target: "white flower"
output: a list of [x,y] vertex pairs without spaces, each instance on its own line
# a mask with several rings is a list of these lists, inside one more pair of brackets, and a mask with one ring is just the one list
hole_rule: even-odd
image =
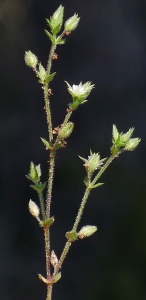
[[77,97],[85,100],[88,95],[89,95],[91,91],[94,87],[94,84],[91,84],[91,82],[87,82],[84,84],[83,85],[81,81],[79,85],[72,84],[74,85],[72,86],[68,84],[70,83],[66,82],[66,85],[67,83],[69,93],[74,97]]

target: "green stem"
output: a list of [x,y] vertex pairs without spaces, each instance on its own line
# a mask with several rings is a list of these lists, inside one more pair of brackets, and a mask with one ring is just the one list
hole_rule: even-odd
[[[77,216],[75,220],[75,222],[73,226],[72,230],[76,230],[82,216],[84,208],[90,193],[90,189],[86,188],[83,199],[82,199],[80,207],[78,211]],[[58,266],[55,271],[54,276],[55,278],[55,276],[59,270],[62,266],[64,260],[68,252],[71,245],[71,242],[69,241],[67,241],[65,245],[60,258],[58,264]]]
[[52,57],[54,53],[57,46],[57,45],[52,44],[51,47],[48,59],[47,66],[47,75],[51,75],[50,74],[52,63]]
[[[47,119],[48,132],[49,136],[49,141],[51,142],[53,138],[52,127],[52,122],[51,113],[49,97],[48,88],[49,88],[49,84],[47,83],[48,84],[44,84],[43,90],[44,88],[44,94],[45,108]],[[47,75],[49,76],[51,71],[52,61],[52,57],[56,48],[56,45],[52,44],[51,47],[48,59],[47,66]]]
[[[55,153],[54,151],[50,151],[50,157],[48,173],[47,195],[46,200],[46,212],[45,219],[47,220],[50,216],[50,210],[52,193],[53,181],[54,170],[55,160]],[[48,84],[44,84],[44,92],[45,108],[47,120],[48,133],[50,143],[53,139],[52,122],[52,121],[50,105],[48,87],[49,89],[49,84],[47,83]],[[44,230],[45,245],[46,261],[46,266],[47,280],[51,280],[50,269],[50,229],[46,227]],[[51,71],[52,61],[52,57],[57,46],[52,44],[50,51],[48,60],[47,65],[47,75],[49,75]],[[46,300],[51,300],[52,298],[52,286],[51,284],[47,286],[47,296]]]
[[63,122],[63,125],[66,125],[69,120],[71,116],[73,111],[71,110],[73,109],[68,109],[68,111]]
[[50,151],[50,155],[49,168],[48,172],[49,174],[48,178],[47,191],[46,206],[46,220],[50,217],[50,213],[51,199],[52,195],[53,179],[54,172],[55,160],[55,151]]
[[80,207],[77,214],[74,225],[73,226],[72,230],[77,230],[77,227],[81,219],[84,209],[85,206],[91,190],[87,187],[86,189],[80,205]]
[[114,157],[112,154],[100,170],[91,183],[92,186],[96,183],[101,176],[105,171],[107,168],[115,158],[116,157],[118,157],[114,155]]
[[52,127],[52,119],[51,115],[50,104],[48,90],[48,84],[45,84],[43,88],[44,90],[44,94],[45,108],[47,120],[48,133],[49,137],[49,141],[51,142],[53,138]]
[[57,266],[53,275],[53,277],[54,279],[59,270],[61,268],[65,258],[67,254],[72,243],[69,241],[67,241],[65,245],[61,255]]
[[46,260],[46,268],[47,280],[51,279],[50,278],[50,233],[47,227],[44,229],[45,248]]
[[42,191],[38,192],[38,193],[40,204],[41,212],[43,220],[44,222],[45,218],[45,211],[44,200]]
[[51,300],[52,298],[52,286],[53,288],[52,284],[51,284],[47,286],[47,295],[46,300]]

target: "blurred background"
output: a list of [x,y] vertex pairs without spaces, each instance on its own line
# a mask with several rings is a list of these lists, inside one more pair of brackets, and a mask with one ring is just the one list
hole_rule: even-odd
[[[51,103],[54,127],[58,126],[63,120],[66,108],[70,100],[64,80],[68,81],[71,85],[90,80],[97,86],[92,92],[87,103],[74,112],[71,120],[75,123],[74,132],[68,140],[67,148],[59,150],[57,154],[52,205],[52,214],[56,220],[52,227],[52,248],[59,257],[65,242],[65,232],[71,229],[80,202],[84,191],[83,180],[85,176],[85,170],[77,155],[87,157],[91,148],[93,152],[99,152],[102,158],[110,154],[112,124],[116,124],[119,130],[125,132],[131,127],[135,127],[134,137],[141,137],[142,141],[135,151],[125,153],[115,160],[103,176],[101,180],[105,185],[93,191],[87,204],[80,227],[88,224],[98,226],[98,232],[91,237],[73,244],[62,269],[62,279],[54,286],[53,299],[87,300],[91,299],[110,300],[146,300],[146,286],[145,282],[146,274],[146,0],[76,0],[72,1],[64,0],[62,4],[65,8],[65,20],[77,12],[81,18],[78,28],[68,37],[65,46],[58,46],[57,53],[60,59],[54,62],[52,71],[57,71],[54,81],[51,85],[53,92]],[[45,267],[43,234],[36,221],[28,212],[28,202],[30,198],[38,203],[37,195],[30,189],[28,181],[25,176],[28,172],[31,160],[37,165],[41,163],[44,181],[47,175],[47,154],[39,137],[47,138],[46,119],[43,109],[44,104],[41,86],[37,81],[34,73],[24,63],[24,50],[30,50],[37,55],[42,64],[46,66],[50,42],[44,32],[47,27],[45,18],[49,18],[61,3],[60,1],[38,0],[0,0],[0,137],[1,143],[0,154],[0,295],[2,300],[35,300],[46,299],[46,287],[38,278],[37,274],[40,273],[45,276]]]

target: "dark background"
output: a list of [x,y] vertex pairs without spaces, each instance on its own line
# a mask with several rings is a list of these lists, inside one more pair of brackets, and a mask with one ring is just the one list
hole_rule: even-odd
[[[68,37],[65,45],[57,48],[59,60],[54,62],[52,71],[58,71],[54,81],[51,86],[53,90],[52,103],[53,125],[57,126],[62,122],[67,105],[70,101],[70,97],[66,90],[65,79],[71,84],[91,80],[96,86],[89,97],[89,101],[75,112],[72,117],[75,127],[74,131],[68,142],[67,148],[58,150],[52,204],[52,213],[56,220],[52,228],[52,247],[59,257],[65,242],[64,233],[71,229],[75,215],[84,191],[83,179],[85,174],[82,164],[77,155],[87,157],[91,148],[93,152],[100,152],[102,158],[110,154],[112,124],[116,124],[119,130],[126,132],[130,127],[135,126],[134,136],[143,138],[136,151],[125,153],[115,160],[102,178],[105,185],[93,191],[85,210],[84,216],[80,225],[92,224],[98,226],[98,232],[88,239],[73,244],[62,269],[62,279],[54,286],[53,299],[87,300],[91,299],[110,300],[146,300],[146,184],[146,158],[145,154],[146,146],[146,14],[146,1],[142,0],[89,0],[64,0],[61,4],[65,6],[65,20],[76,12],[82,17],[78,28]],[[47,154],[40,140],[40,136],[47,139],[46,120],[43,108],[43,97],[41,86],[37,81],[33,72],[24,63],[24,50],[30,50],[36,54],[45,67],[50,43],[43,30],[48,27],[45,21],[56,9],[60,5],[60,1],[36,0],[0,0],[0,96],[1,100],[0,115],[0,238],[0,297],[4,300],[25,299],[36,300],[45,299],[46,295],[45,285],[37,278],[37,273],[45,274],[45,265],[43,235],[35,219],[31,217],[28,211],[28,202],[30,198],[37,202],[36,194],[29,187],[29,183],[25,176],[28,172],[30,161],[33,160],[35,164],[41,163],[44,181],[47,175]]]

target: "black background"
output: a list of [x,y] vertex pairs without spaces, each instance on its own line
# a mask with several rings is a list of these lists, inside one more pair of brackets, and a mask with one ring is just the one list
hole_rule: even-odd
[[[93,152],[99,152],[103,158],[110,154],[112,124],[116,124],[119,130],[126,132],[130,127],[135,126],[134,136],[143,138],[141,143],[135,151],[125,153],[115,160],[102,178],[105,185],[92,192],[80,225],[92,224],[98,226],[98,232],[88,239],[73,244],[62,269],[62,279],[54,286],[53,299],[60,299],[141,300],[146,300],[146,287],[145,283],[146,271],[146,160],[145,156],[146,142],[146,2],[142,0],[99,0],[78,0],[70,1],[65,0],[61,3],[65,8],[65,20],[76,12],[82,17],[77,29],[68,37],[65,46],[58,46],[57,53],[60,59],[54,62],[52,71],[57,71],[54,81],[51,85],[53,92],[51,99],[53,125],[57,126],[62,122],[67,105],[70,101],[70,97],[66,90],[65,79],[71,84],[91,80],[96,86],[89,97],[89,101],[78,109],[73,115],[71,120],[75,123],[74,132],[68,140],[67,148],[59,150],[57,155],[52,204],[52,213],[56,220],[52,227],[52,247],[59,257],[65,242],[64,233],[71,229],[75,215],[84,191],[83,179],[85,175],[84,169],[78,155],[87,157],[91,148]],[[24,50],[30,50],[36,54],[45,67],[50,43],[43,30],[47,28],[45,17],[49,18],[60,4],[60,1],[34,0],[0,0],[0,96],[1,100],[0,115],[0,238],[0,295],[3,300],[26,299],[34,300],[45,299],[46,295],[45,285],[37,278],[37,273],[45,274],[45,264],[43,234],[35,219],[31,217],[28,211],[28,202],[30,198],[37,202],[36,194],[29,187],[29,183],[25,176],[28,172],[30,161],[33,160],[35,164],[41,163],[44,181],[47,175],[47,154],[40,140],[40,136],[47,139],[46,120],[43,108],[44,104],[41,86],[37,81],[33,72],[24,63]]]

